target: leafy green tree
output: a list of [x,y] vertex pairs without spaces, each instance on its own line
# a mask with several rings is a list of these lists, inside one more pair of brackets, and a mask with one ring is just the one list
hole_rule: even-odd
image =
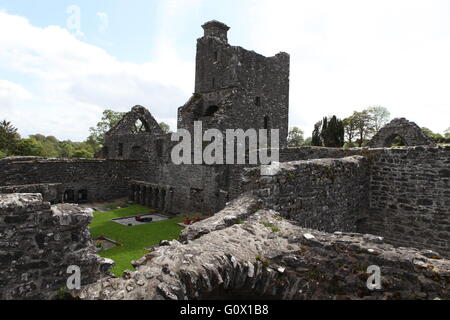
[[70,158],[74,149],[73,143],[69,140],[70,141],[65,141],[59,142],[59,157],[62,158]]
[[39,156],[43,157],[44,155],[44,151],[42,143],[33,138],[30,138],[26,139],[21,139],[17,144],[15,152],[15,155],[20,156]]
[[170,127],[169,125],[163,122],[162,122],[159,124],[161,128],[164,133],[169,133],[171,132]]
[[427,135],[436,143],[446,143],[447,141],[446,137],[442,135],[439,133],[435,133],[431,130],[425,127],[421,127],[422,131]]
[[312,137],[307,137],[304,141],[303,146],[311,146],[312,144]]
[[299,147],[303,145],[304,145],[304,131],[297,127],[294,127],[289,130],[287,141],[289,147]]
[[108,109],[103,112],[103,115],[100,122],[98,122],[96,127],[92,127],[89,129],[90,135],[87,140],[92,146],[96,151],[100,150],[103,144],[104,140],[105,133],[109,131],[113,127],[122,119],[125,114],[124,112],[118,112]]
[[373,130],[371,126],[371,118],[368,112],[369,111],[363,110],[364,111],[360,112],[355,111],[352,116],[356,127],[356,133],[358,138],[357,142],[359,147],[362,147],[368,140]]
[[345,135],[346,141],[348,147],[352,147],[354,146],[353,141],[357,134],[357,128],[356,119],[352,116],[349,117],[344,119],[343,122]]
[[450,139],[450,127],[448,128],[444,131],[444,135],[446,139]]
[[71,157],[73,158],[77,158],[81,159],[82,158],[87,159],[92,158],[94,157],[93,153],[90,152],[84,149],[79,149],[74,151],[73,150]]
[[0,159],[2,159],[8,156],[7,155],[5,152],[4,152],[0,150]]

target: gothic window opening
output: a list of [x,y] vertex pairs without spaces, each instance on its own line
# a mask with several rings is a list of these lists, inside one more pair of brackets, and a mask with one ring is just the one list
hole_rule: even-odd
[[214,62],[217,62],[218,60],[218,51],[215,51],[214,54]]
[[215,89],[215,78],[213,78],[212,81],[212,89]]
[[255,105],[257,106],[261,106],[261,99],[259,96],[255,98]]
[[64,193],[64,198],[63,198],[65,203],[75,202],[73,201],[75,201],[74,190],[66,190]]
[[140,133],[147,132],[149,131],[147,126],[144,121],[141,120],[141,119],[137,119],[133,127],[132,128],[132,132],[135,133]]
[[119,143],[118,146],[118,155],[119,157],[123,156],[123,143]]
[[396,135],[389,138],[387,144],[388,147],[402,147],[407,146],[407,144],[404,139],[401,136],[397,135]]

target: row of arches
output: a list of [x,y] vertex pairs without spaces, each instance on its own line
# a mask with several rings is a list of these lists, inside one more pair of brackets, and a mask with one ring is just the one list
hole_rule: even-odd
[[153,209],[159,210],[162,212],[170,212],[171,205],[173,196],[173,188],[145,182],[133,181],[130,183],[129,196],[129,200],[135,203],[147,206]]
[[63,203],[80,203],[87,202],[88,200],[88,190],[86,189],[74,190],[72,189],[68,189],[64,191],[63,198]]

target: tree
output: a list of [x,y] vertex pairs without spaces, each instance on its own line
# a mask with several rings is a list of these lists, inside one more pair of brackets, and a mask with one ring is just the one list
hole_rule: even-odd
[[0,148],[4,153],[8,155],[13,154],[17,144],[18,143],[20,139],[20,135],[18,133],[17,128],[14,127],[9,121],[3,120],[0,124]]
[[371,118],[367,110],[363,110],[365,111],[359,112],[355,111],[352,116],[356,127],[356,132],[359,139],[357,141],[359,147],[362,147],[369,137],[372,131],[371,124]]
[[344,126],[342,120],[338,119],[334,114],[333,117],[329,120],[327,129],[327,133],[325,135],[327,138],[327,140],[324,140],[324,146],[329,147],[343,147],[344,143]]
[[367,113],[370,119],[369,121],[369,125],[371,130],[374,134],[378,132],[381,128],[387,124],[390,118],[390,113],[387,108],[380,106],[374,106],[370,107],[365,110]]
[[40,156],[40,157],[44,156],[44,152],[43,147],[41,142],[33,138],[29,138],[27,139],[21,139],[17,144],[15,152],[15,155],[22,156]]
[[329,119],[325,116],[322,121],[317,122],[314,127],[314,129],[311,140],[311,145],[315,146],[336,147],[343,147],[344,143],[344,126],[343,121],[339,119],[334,115]]
[[311,146],[312,144],[312,137],[309,137],[305,139],[303,145],[304,146]]
[[98,122],[96,127],[89,128],[90,134],[87,140],[89,144],[91,144],[92,148],[96,149],[95,151],[100,150],[103,144],[104,140],[105,133],[117,124],[123,117],[126,114],[122,112],[118,112],[108,109],[104,111],[100,122]]
[[297,127],[294,127],[289,130],[287,141],[289,147],[299,147],[303,145],[304,143],[304,136],[303,138],[304,133],[301,129]]
[[73,151],[73,152],[71,156],[73,158],[77,158],[81,159],[82,158],[86,159],[93,158],[94,156],[92,153],[84,149],[80,149]]
[[447,140],[450,139],[450,127],[448,128],[444,131],[444,135]]
[[343,120],[344,132],[347,144],[351,147],[353,146],[353,140],[357,134],[357,130],[356,119],[352,116],[348,117]]
[[322,126],[320,135],[322,140],[322,145],[326,147],[342,147],[344,144],[344,126],[342,121],[338,119],[334,114],[329,120],[326,116],[322,122]]
[[163,122],[162,122],[159,124],[161,128],[164,133],[169,133],[171,132],[170,127],[169,125]]
[[312,146],[322,146],[321,132],[322,122],[321,120],[314,125],[314,129],[312,134],[311,143]]
[[445,143],[447,142],[447,138],[439,133],[435,133],[431,130],[425,127],[421,127],[422,131],[427,135],[436,143]]

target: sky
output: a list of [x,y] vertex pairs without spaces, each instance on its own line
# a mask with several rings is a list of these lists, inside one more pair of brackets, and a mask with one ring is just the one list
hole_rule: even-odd
[[177,109],[189,99],[194,89],[196,40],[203,35],[202,23],[215,19],[230,25],[229,42],[271,57],[282,50],[291,55],[290,98],[290,126],[298,126],[310,137],[315,122],[328,114],[344,118],[369,106],[380,105],[389,109],[392,118],[404,117],[436,132],[444,132],[450,125],[450,0],[304,0],[96,0],[42,0],[34,2],[27,0],[0,0],[0,120],[7,119],[17,127],[22,136],[39,133],[77,141],[86,139],[90,128],[99,121],[103,110],[128,111],[135,105],[146,106],[158,121],[163,121],[176,128]]

